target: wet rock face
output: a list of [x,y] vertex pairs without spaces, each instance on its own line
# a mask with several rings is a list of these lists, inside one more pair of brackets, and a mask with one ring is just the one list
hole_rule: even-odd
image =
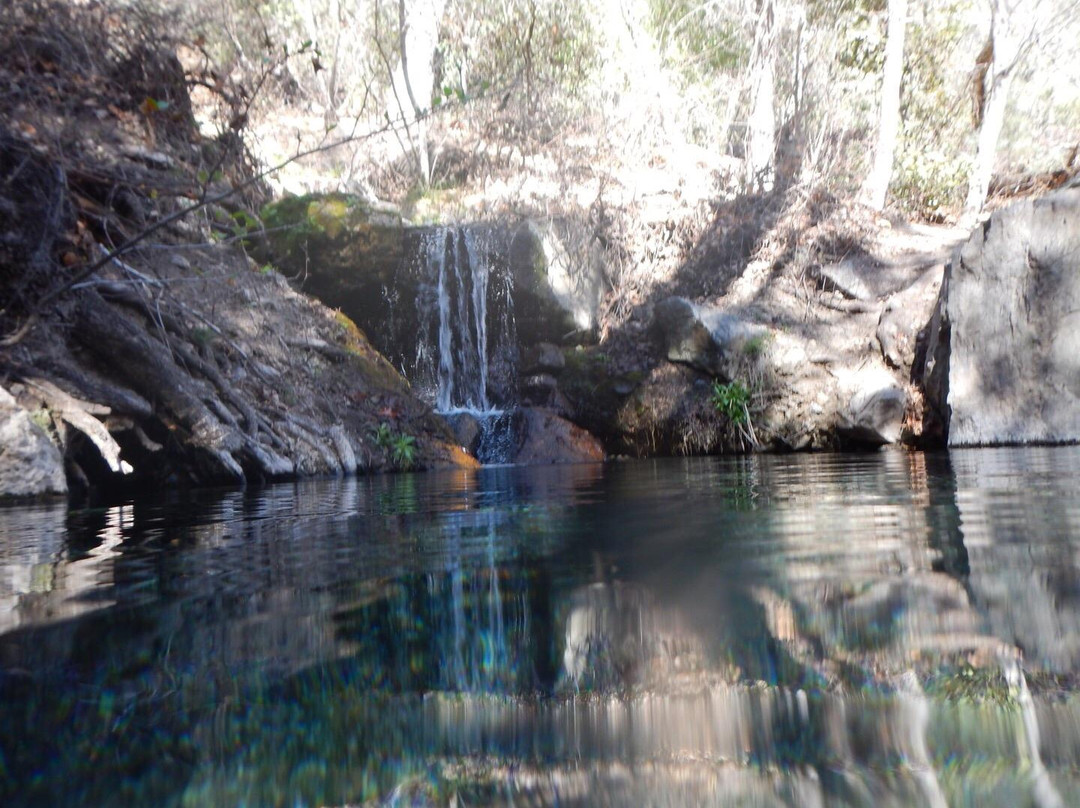
[[52,494],[64,494],[68,491],[65,475],[62,456],[41,428],[33,421],[29,412],[19,406],[8,391],[0,387],[0,499],[8,497],[29,497]]
[[956,253],[946,273],[930,333],[923,379],[929,405],[942,415],[951,446],[1074,442],[1080,440],[1080,235],[1080,189],[1066,189],[1036,200],[1024,200],[994,214]]
[[[538,358],[541,365],[552,361],[554,347],[565,335],[577,333],[591,310],[576,292],[578,279],[554,236],[529,221],[521,224],[479,223],[457,227],[409,226],[393,208],[345,194],[315,194],[275,201],[262,212],[269,235],[265,257],[326,304],[340,309],[364,330],[375,346],[422,388],[437,386],[438,348],[443,289],[449,294],[456,317],[463,306],[475,321],[474,308],[483,297],[487,345],[487,395],[491,402],[503,405],[513,401],[519,355],[536,345],[548,346]],[[472,289],[482,283],[483,295],[474,296]],[[482,330],[474,321],[469,333]]]

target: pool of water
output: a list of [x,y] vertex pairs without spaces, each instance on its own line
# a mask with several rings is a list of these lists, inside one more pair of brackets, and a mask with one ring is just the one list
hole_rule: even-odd
[[400,475],[291,484],[255,490],[202,490],[91,510],[42,505],[0,509],[0,804],[11,806],[695,805],[782,806],[1080,806],[1080,448],[715,458]]

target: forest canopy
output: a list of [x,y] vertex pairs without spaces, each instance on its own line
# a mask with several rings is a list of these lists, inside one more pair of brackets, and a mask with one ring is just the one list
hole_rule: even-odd
[[[283,159],[300,140],[389,128],[386,137],[332,154],[322,161],[326,174],[344,186],[358,183],[391,200],[474,181],[501,149],[561,160],[561,150],[589,142],[599,159],[630,163],[690,145],[728,161],[727,191],[770,187],[778,172],[783,182],[822,185],[840,194],[855,194],[869,174],[883,126],[896,130],[886,203],[910,215],[941,220],[979,206],[968,185],[984,181],[983,198],[1032,176],[1073,169],[1080,132],[1080,21],[1075,0],[685,0],[674,2],[597,0],[304,0],[272,3],[244,0],[155,6],[148,0],[136,7],[182,21],[164,33],[175,39],[202,106],[242,107],[255,151]],[[882,117],[890,93],[898,93],[896,115]],[[889,65],[890,37],[899,60]],[[885,72],[899,71],[891,85]]]

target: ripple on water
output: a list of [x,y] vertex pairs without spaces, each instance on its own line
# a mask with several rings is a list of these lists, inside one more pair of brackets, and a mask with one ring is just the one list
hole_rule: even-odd
[[650,461],[540,469],[504,468],[299,483],[252,490],[195,491],[83,511],[48,505],[0,509],[0,727],[0,792],[6,805],[340,805],[365,803],[747,805],[1080,805],[1080,714],[1075,675],[1080,666],[1080,449],[1035,449],[921,454],[814,455]]

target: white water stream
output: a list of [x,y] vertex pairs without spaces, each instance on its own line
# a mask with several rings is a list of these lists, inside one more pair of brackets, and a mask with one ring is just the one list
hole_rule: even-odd
[[[442,415],[466,415],[476,420],[481,433],[479,456],[485,462],[505,462],[508,451],[509,412],[492,401],[489,368],[494,355],[513,355],[514,326],[509,294],[505,295],[505,303],[497,313],[489,311],[493,284],[509,282],[508,273],[493,271],[491,239],[474,230],[454,227],[439,227],[425,234],[422,244],[426,273],[434,287],[434,306],[428,306],[426,316],[431,320],[422,329],[418,346],[418,365],[425,356],[434,367],[434,406]],[[494,321],[494,331],[489,333],[489,320]],[[501,398],[505,400],[512,397],[502,390]]]

